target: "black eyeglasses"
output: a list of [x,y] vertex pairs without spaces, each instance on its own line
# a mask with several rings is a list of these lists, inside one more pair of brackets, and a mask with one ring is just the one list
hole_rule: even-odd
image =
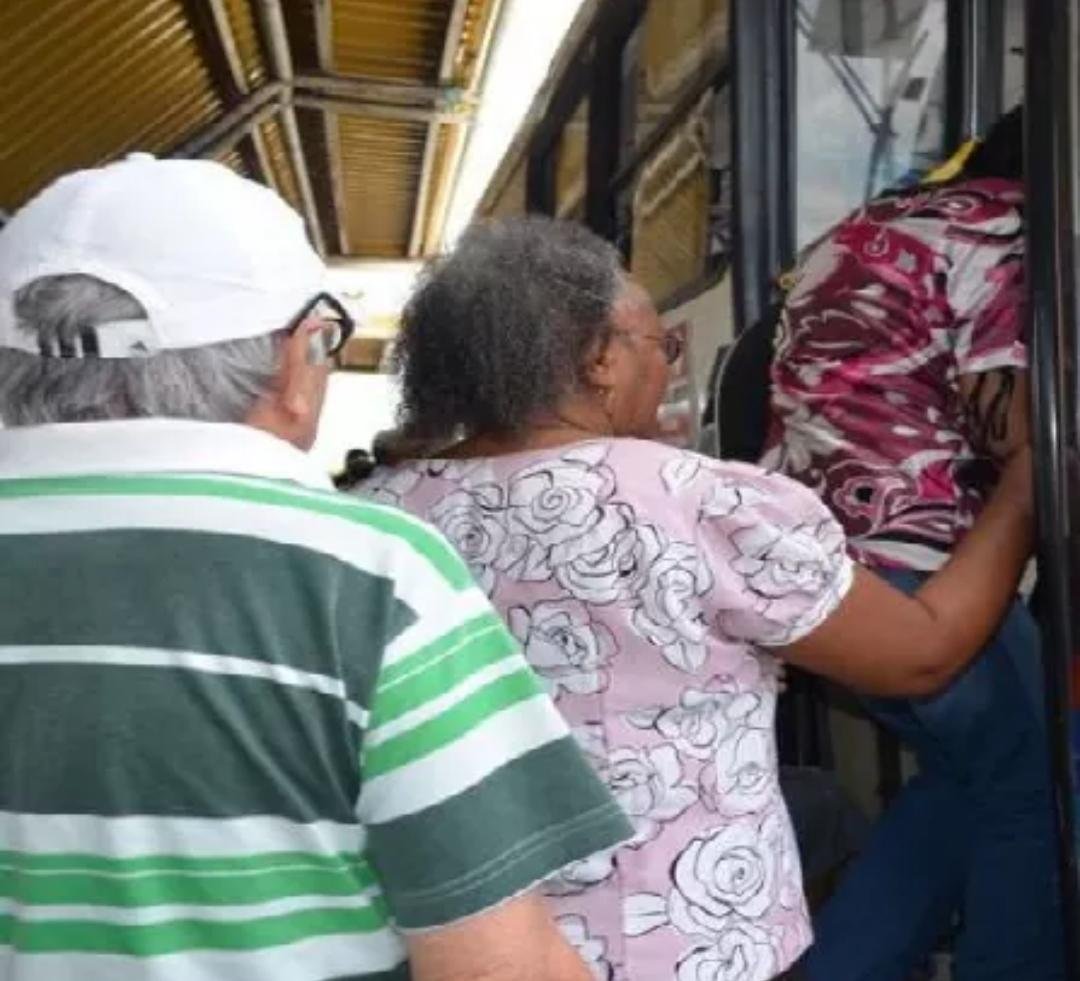
[[321,292],[308,302],[291,323],[288,329],[289,333],[294,333],[305,321],[316,320],[322,324],[322,331],[314,338],[321,338],[321,357],[327,359],[332,358],[340,352],[355,331],[355,322],[344,306],[337,298],[326,292]]
[[630,331],[616,330],[615,334],[626,337],[647,339],[658,343],[664,356],[666,363],[670,366],[675,364],[682,356],[684,352],[684,340],[680,335],[672,333],[656,334],[637,334]]

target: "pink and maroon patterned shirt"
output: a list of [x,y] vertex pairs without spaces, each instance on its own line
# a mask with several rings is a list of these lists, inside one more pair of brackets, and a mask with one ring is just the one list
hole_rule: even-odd
[[424,461],[376,472],[359,493],[404,508],[436,525],[457,548],[505,618],[593,764],[630,817],[637,834],[628,846],[575,863],[546,885],[562,931],[589,964],[597,981],[769,981],[790,966],[811,941],[795,838],[779,786],[773,724],[777,689],[776,660],[762,648],[786,645],[808,634],[836,609],[852,583],[853,569],[839,526],[817,498],[793,481],[741,464],[720,462],[659,444],[629,440],[599,440],[547,450],[469,461]]
[[982,179],[874,201],[842,222],[804,258],[786,303],[773,367],[772,424],[763,465],[794,477],[816,491],[842,522],[854,554],[871,565],[934,570],[973,522],[982,505],[992,469],[971,444],[958,388],[958,377],[1005,367],[1026,368],[1023,195],[1020,183],[996,179]]

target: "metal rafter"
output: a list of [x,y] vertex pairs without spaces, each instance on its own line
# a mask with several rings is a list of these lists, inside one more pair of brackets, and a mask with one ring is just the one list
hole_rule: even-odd
[[214,39],[220,49],[218,60],[224,63],[236,91],[246,93],[249,89],[225,4],[225,0],[206,0],[206,10],[214,31]]
[[[427,132],[408,249],[408,256],[415,259],[424,248],[426,221],[440,131],[440,123],[431,123]],[[452,84],[455,59],[462,39],[470,0],[455,0],[451,13],[439,68],[439,85]]]
[[[213,84],[221,100],[226,114],[242,104],[249,91],[223,0],[184,0],[186,16],[192,30]],[[263,165],[254,143],[245,139],[242,132],[236,140],[227,141],[224,149],[238,148],[248,170],[266,182],[269,176]]]
[[281,101],[280,116],[286,147],[292,163],[304,215],[316,249],[323,255],[328,254],[322,228],[319,218],[295,112],[292,90],[294,76],[292,59],[280,0],[257,0],[255,6],[258,20],[269,56],[273,76],[285,86],[285,93]]
[[420,121],[464,122],[471,118],[472,110],[468,101],[455,106],[445,101],[421,100],[420,104],[403,104],[398,101],[383,101],[379,96],[384,86],[377,84],[370,86],[362,82],[357,86],[342,87],[362,97],[336,96],[308,87],[308,79],[295,79],[291,85],[280,82],[268,83],[245,96],[236,106],[192,136],[174,150],[176,156],[209,156],[233,146],[243,138],[250,123],[247,117],[255,115],[255,110],[274,99],[303,107],[373,116],[380,118]]
[[244,97],[242,101],[219,118],[174,149],[171,155],[178,157],[208,157],[215,156],[236,145],[257,122],[276,112],[280,101],[286,94],[286,86],[281,83],[270,83]]
[[[442,172],[438,175],[430,210],[431,217],[426,226],[421,251],[426,255],[438,250],[457,179],[463,164],[468,143],[469,127],[472,117],[471,113],[460,119],[463,124],[450,130],[451,138]],[[504,0],[491,0],[491,5],[478,48],[466,96],[469,102],[475,102],[478,91],[482,84],[487,64],[504,8]]]
[[[350,251],[346,223],[346,208],[338,115],[336,111],[324,109],[322,115],[324,122],[329,174],[334,215],[337,232],[339,252],[343,255],[348,255]],[[330,10],[330,0],[314,0],[314,10],[319,70],[328,75],[333,69],[333,43]]]
[[445,108],[460,104],[462,91],[453,85],[437,86],[339,76],[327,74],[298,74],[293,80],[297,89],[317,94],[326,94],[354,100],[382,102],[388,105],[401,104],[407,106],[429,106],[435,108]]
[[469,118],[469,114],[456,110],[431,107],[391,105],[375,101],[352,99],[308,92],[298,89],[290,100],[296,107],[317,109],[339,113],[362,115],[374,118],[423,122],[454,123],[464,122]]
[[271,161],[271,155],[264,136],[260,121],[251,123],[249,134],[254,151],[259,163],[259,169],[265,176],[265,183],[280,195],[281,191]]

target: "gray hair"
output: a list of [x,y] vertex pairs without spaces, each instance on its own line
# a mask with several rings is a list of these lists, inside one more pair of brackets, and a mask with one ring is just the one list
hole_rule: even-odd
[[582,226],[535,216],[480,222],[470,227],[450,254],[429,264],[405,309],[394,358],[402,379],[401,423],[408,436],[438,439],[454,432],[500,434],[523,430],[540,412],[554,410],[562,398],[581,385],[584,356],[593,344],[609,340],[612,311],[627,282],[616,250]]
[[[268,392],[276,376],[280,346],[279,334],[188,349],[163,351],[151,357],[131,359],[45,358],[14,350],[0,349],[0,420],[8,426],[157,417],[172,417],[217,422],[242,422],[259,398]],[[112,320],[144,318],[145,310],[130,294],[107,282],[86,275],[66,275],[37,279],[15,293],[15,311],[18,327],[36,340],[69,343],[84,329]]]

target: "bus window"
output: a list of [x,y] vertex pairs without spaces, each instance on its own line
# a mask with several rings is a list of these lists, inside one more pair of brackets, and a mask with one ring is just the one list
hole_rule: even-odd
[[555,197],[556,217],[583,222],[585,215],[586,163],[588,136],[589,100],[586,96],[579,103],[558,140],[554,163]]
[[1002,108],[1007,110],[1023,100],[1024,94],[1025,6],[1023,0],[1003,0],[1003,20],[1004,41],[1002,54],[1003,60],[1000,73],[1002,88]]
[[884,0],[876,4],[854,4],[840,0],[806,0],[797,5],[796,97],[798,198],[797,203],[797,239],[800,247],[815,239],[842,216],[887,187],[925,170],[939,160],[944,150],[946,22],[946,0]]

